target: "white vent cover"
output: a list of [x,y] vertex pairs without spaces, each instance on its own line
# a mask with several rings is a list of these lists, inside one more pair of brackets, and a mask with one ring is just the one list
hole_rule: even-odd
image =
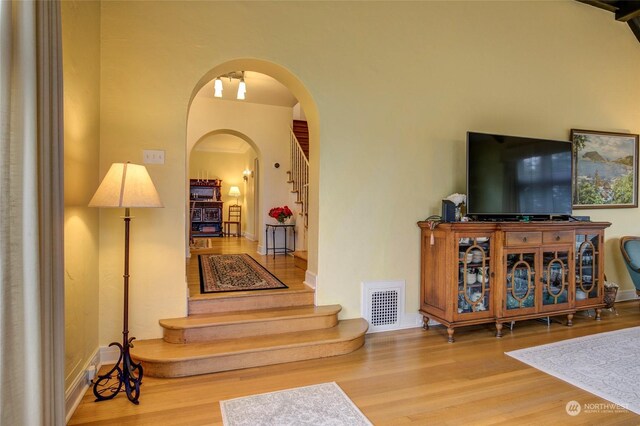
[[362,282],[362,316],[369,322],[369,328],[368,332],[377,332],[397,329],[401,328],[405,297],[405,284],[403,280],[396,282]]

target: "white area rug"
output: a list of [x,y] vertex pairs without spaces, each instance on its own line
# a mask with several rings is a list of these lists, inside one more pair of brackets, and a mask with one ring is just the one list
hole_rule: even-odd
[[546,373],[554,376],[571,384],[621,406],[640,415],[640,326],[626,329],[592,335],[505,353],[508,355]]
[[341,426],[368,426],[372,425],[336,383],[333,382],[238,398],[229,400],[220,401],[223,423],[227,426],[282,426],[286,425]]

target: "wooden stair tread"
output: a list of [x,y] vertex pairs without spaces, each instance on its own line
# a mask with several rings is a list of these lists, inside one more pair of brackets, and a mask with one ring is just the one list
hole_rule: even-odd
[[163,328],[172,329],[199,328],[217,325],[242,324],[259,321],[263,322],[274,321],[285,319],[302,318],[308,318],[318,316],[336,315],[341,309],[341,305],[330,305],[326,306],[311,306],[280,308],[266,309],[208,314],[197,314],[186,317],[178,318],[164,319],[160,320],[160,324]]
[[162,362],[166,363],[178,361],[191,360],[274,350],[326,344],[356,339],[363,336],[368,328],[368,323],[362,318],[353,319],[340,321],[336,327],[310,331],[279,334],[238,339],[229,339],[206,343],[175,344],[166,342],[161,339],[135,341],[131,353],[134,358],[139,361]]
[[190,296],[190,300],[217,299],[225,299],[229,300],[236,299],[252,298],[254,297],[258,298],[262,296],[280,294],[291,294],[314,293],[313,289],[305,285],[303,288],[287,288],[253,291],[238,291],[230,292],[208,293],[194,295]]
[[244,311],[251,310],[306,306],[314,305],[315,293],[314,289],[303,283],[290,283],[290,288],[254,291],[246,291],[200,294],[190,297],[188,301],[188,309],[189,315]]

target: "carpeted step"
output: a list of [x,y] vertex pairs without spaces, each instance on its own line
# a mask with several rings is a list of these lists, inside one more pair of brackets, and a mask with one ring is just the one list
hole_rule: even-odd
[[341,309],[341,305],[330,305],[328,306],[313,306],[269,309],[211,314],[191,315],[187,317],[160,320],[160,325],[164,328],[163,340],[170,343],[184,343],[207,342],[222,339],[239,338],[272,334],[304,331],[334,327],[338,322],[337,316]]
[[364,345],[364,337],[368,327],[366,320],[360,318],[341,321],[335,327],[324,329],[246,338],[221,340],[207,343],[173,344],[159,339],[136,341],[131,351],[132,358],[142,363],[145,376],[156,377],[180,377],[298,361],[328,357],[352,352]]
[[189,315],[199,314],[216,313],[289,307],[314,305],[315,297],[315,293],[313,289],[305,285],[304,288],[296,289],[263,290],[257,291],[217,293],[218,294],[202,294],[195,297],[190,297],[188,303]]

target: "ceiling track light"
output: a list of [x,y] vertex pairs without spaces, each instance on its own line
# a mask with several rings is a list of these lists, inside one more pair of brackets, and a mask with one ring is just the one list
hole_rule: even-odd
[[233,79],[239,80],[237,94],[236,99],[241,100],[246,100],[246,92],[245,73],[244,71],[234,71],[226,74],[221,75],[215,78],[214,83],[214,97],[218,98],[222,98],[223,85],[222,78],[229,78],[229,83],[233,83]]
[[218,98],[222,98],[223,85],[220,77],[217,77],[214,82],[214,97]]
[[245,99],[246,89],[246,84],[244,78],[244,70],[238,86],[237,99],[239,100],[243,100]]

